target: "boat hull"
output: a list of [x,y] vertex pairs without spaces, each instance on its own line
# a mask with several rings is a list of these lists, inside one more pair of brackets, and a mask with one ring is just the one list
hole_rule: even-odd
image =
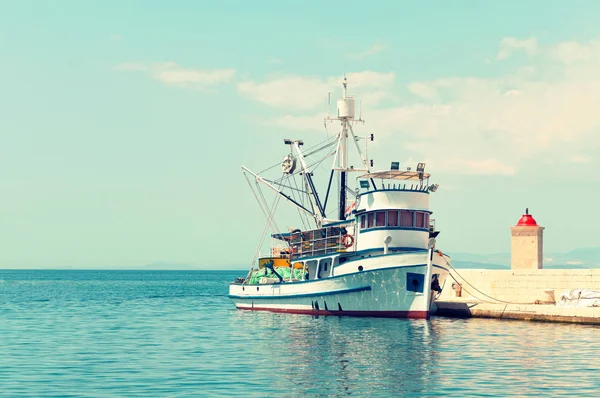
[[[394,265],[389,263],[386,268],[369,269],[369,261],[363,260],[365,271],[343,274],[309,281],[251,285],[231,284],[229,296],[238,309],[244,310],[315,315],[391,317],[399,318],[428,318],[435,291],[429,296],[429,289],[425,285],[426,263]],[[432,268],[432,273],[442,287],[448,273],[447,268],[434,264]],[[427,259],[425,254],[420,260]]]

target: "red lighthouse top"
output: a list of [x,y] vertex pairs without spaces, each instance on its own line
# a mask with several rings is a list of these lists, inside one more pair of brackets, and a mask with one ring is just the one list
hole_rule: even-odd
[[517,226],[538,226],[538,225],[534,218],[529,214],[528,209],[529,208],[526,208],[526,212],[519,220],[517,224]]

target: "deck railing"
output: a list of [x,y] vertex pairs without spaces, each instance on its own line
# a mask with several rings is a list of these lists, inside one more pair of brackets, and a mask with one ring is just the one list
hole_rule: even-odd
[[349,224],[344,226],[337,226],[327,227],[315,230],[296,232],[291,234],[290,242],[291,258],[298,257],[316,256],[349,251],[354,250],[354,244],[349,247],[344,246],[344,238],[350,231],[354,236],[354,227]]

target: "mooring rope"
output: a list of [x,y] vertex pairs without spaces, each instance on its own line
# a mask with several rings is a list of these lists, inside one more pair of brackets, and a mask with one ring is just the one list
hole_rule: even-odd
[[[446,263],[449,268],[461,279],[463,283],[465,283],[471,287],[476,291],[482,295],[492,300],[497,301],[495,302],[480,299],[474,295],[468,290],[464,287],[463,290],[473,297],[483,302],[493,304],[501,303],[505,304],[509,304],[526,305],[533,304],[535,303],[515,302],[507,301],[498,299],[487,294],[478,289],[475,286],[462,276],[458,272],[446,259],[441,251],[438,251],[438,253]],[[457,280],[452,273],[448,273],[454,281],[462,285],[462,283]]]

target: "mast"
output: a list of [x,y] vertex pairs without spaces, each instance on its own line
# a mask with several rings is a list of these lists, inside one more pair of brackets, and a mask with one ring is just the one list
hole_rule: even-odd
[[[339,220],[345,220],[346,198],[346,193],[347,179],[346,175],[347,165],[347,135],[348,117],[340,115],[339,102],[338,100],[338,116],[341,120],[342,126],[340,141],[340,162],[339,166],[341,170],[340,177],[339,209]],[[343,87],[343,103],[348,107],[347,96],[347,80],[344,76]],[[354,100],[352,100],[352,105],[354,105]],[[352,114],[354,113],[354,109],[352,109]]]
[[[337,120],[341,122],[341,129],[338,136],[338,143],[333,165],[332,170],[340,172],[339,185],[339,204],[338,220],[346,220],[345,212],[347,201],[347,173],[351,171],[368,171],[368,161],[363,156],[357,144],[357,139],[352,129],[352,122],[365,122],[360,118],[355,120],[355,97],[347,95],[347,88],[348,82],[346,76],[342,82],[343,88],[343,97],[337,101],[337,118],[326,117],[326,120],[332,121]],[[364,168],[349,168],[348,161],[348,140],[349,136],[353,139],[360,155]]]

